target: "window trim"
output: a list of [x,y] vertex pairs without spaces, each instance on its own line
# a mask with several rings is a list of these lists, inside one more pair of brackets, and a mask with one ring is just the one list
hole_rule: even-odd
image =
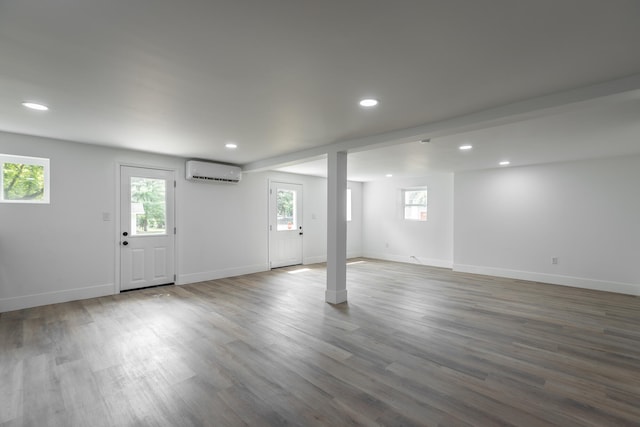
[[[0,154],[0,203],[17,204],[50,204],[50,159],[46,158],[5,154]],[[4,165],[7,163],[22,164],[38,166],[42,166],[44,169],[44,189],[42,199],[38,200],[8,200],[4,198]]]
[[[409,187],[401,189],[402,215],[402,219],[406,221],[423,222],[427,222],[428,218],[428,190],[426,186],[420,186],[418,187]],[[425,204],[406,204],[406,192],[414,192],[417,191],[425,191]],[[425,211],[425,219],[406,218],[406,208],[409,207],[424,207]]]

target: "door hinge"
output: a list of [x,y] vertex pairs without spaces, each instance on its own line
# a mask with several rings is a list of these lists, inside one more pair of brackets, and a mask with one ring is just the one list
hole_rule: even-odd
[[177,184],[177,183],[174,179],[174,188],[176,188]]
[[177,229],[175,226],[174,228],[173,232],[174,230],[174,235],[177,234]]
[[272,225],[269,225],[269,231],[272,231]]
[[270,196],[272,193],[273,195],[273,192],[271,188],[269,191]]
[[174,283],[177,279],[177,275],[175,273],[173,277]]

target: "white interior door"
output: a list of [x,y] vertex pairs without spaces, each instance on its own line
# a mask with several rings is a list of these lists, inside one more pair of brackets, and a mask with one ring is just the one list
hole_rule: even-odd
[[121,166],[121,223],[120,237],[121,281],[120,289],[125,290],[174,283],[175,279],[174,247],[175,243],[174,212],[174,171]]
[[271,268],[302,264],[302,247],[303,235],[302,212],[302,185],[289,183],[271,182],[269,192],[270,199],[269,208],[269,252]]

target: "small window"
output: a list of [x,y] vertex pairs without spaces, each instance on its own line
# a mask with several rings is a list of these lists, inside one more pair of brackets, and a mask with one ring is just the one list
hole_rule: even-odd
[[408,189],[402,190],[404,207],[404,219],[406,220],[427,221],[427,188],[421,188],[419,189]]
[[137,236],[166,234],[166,179],[161,179],[138,177],[130,177],[131,199],[130,209],[131,215],[131,234]]
[[50,202],[49,185],[49,159],[0,154],[0,184],[2,188],[2,192],[0,195],[0,202],[9,203],[42,203],[46,204]]
[[352,208],[351,203],[352,205],[351,189],[348,188],[347,191],[346,211],[346,220],[351,222],[352,218]]
[[297,193],[295,190],[283,189],[278,188],[276,196],[277,220],[277,231],[285,231],[296,230],[298,229],[297,220]]

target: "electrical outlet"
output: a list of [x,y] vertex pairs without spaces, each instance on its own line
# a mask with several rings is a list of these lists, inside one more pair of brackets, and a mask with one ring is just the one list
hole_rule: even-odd
[[557,257],[553,257],[552,260],[552,264],[557,265],[558,263],[558,259]]

